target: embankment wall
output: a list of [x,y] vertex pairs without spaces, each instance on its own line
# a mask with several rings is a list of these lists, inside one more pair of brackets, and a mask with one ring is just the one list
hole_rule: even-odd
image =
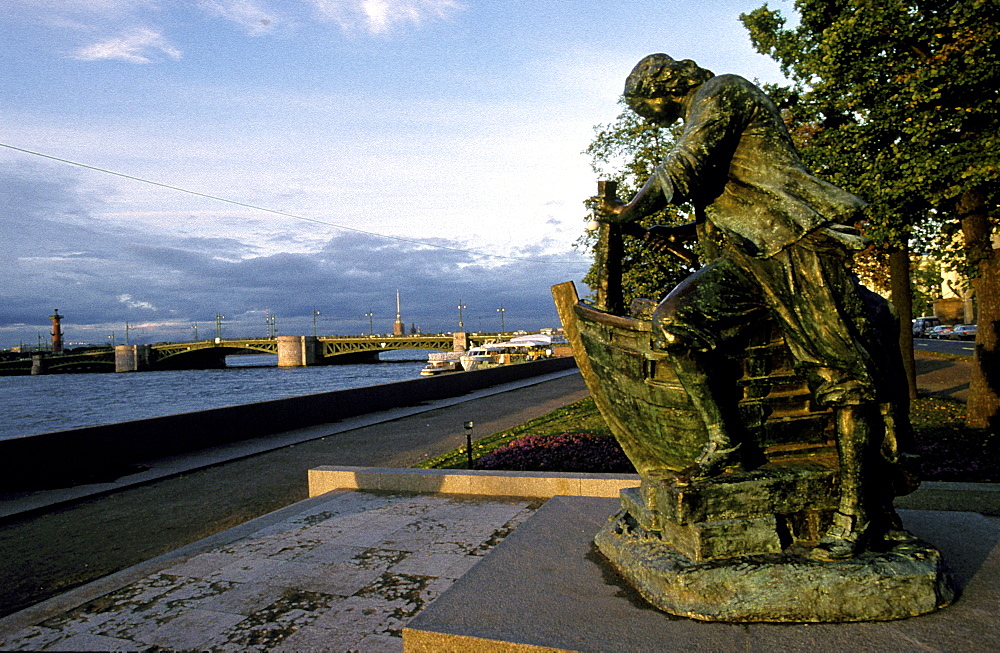
[[0,489],[8,491],[84,482],[118,474],[145,461],[282,432],[336,421],[364,414],[462,395],[492,386],[575,367],[573,358],[552,358],[535,362],[344,390],[335,391],[97,426],[72,429],[0,440]]

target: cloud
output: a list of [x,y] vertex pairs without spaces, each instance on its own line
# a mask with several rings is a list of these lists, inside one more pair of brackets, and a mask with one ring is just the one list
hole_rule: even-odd
[[279,21],[278,17],[273,13],[268,11],[252,0],[201,0],[198,5],[207,12],[239,25],[251,35],[257,35],[272,32]]
[[443,19],[455,12],[465,9],[464,5],[456,0],[309,0],[322,17],[337,23],[346,31],[363,30],[375,35],[384,35],[403,25],[420,26],[426,19]]
[[163,54],[173,59],[181,59],[181,52],[170,44],[159,32],[146,28],[137,28],[120,37],[114,38],[78,49],[74,58],[85,61],[120,60],[132,63],[151,63],[157,54]]
[[123,304],[124,304],[130,308],[136,308],[157,311],[156,307],[152,304],[148,302],[134,300],[131,295],[123,294],[118,296],[118,301]]
[[579,255],[579,264],[564,262],[573,255],[543,253],[544,243],[530,253],[533,262],[492,259],[461,251],[468,243],[446,239],[433,240],[444,249],[357,233],[336,234],[312,252],[260,254],[241,235],[228,238],[197,237],[144,223],[112,222],[98,218],[106,205],[80,189],[75,177],[44,164],[0,163],[0,205],[12,208],[0,214],[0,228],[4,229],[6,264],[0,267],[0,347],[8,347],[48,332],[45,320],[55,306],[65,315],[66,336],[75,342],[105,343],[111,331],[120,332],[126,323],[143,327],[131,332],[136,343],[190,339],[192,323],[208,328],[217,313],[226,315],[225,336],[264,336],[268,331],[262,315],[277,315],[279,333],[288,335],[312,333],[312,309],[321,310],[319,329],[324,334],[367,333],[371,311],[376,332],[389,332],[395,316],[395,291],[401,291],[404,321],[430,333],[457,329],[457,304],[464,303],[467,329],[498,330],[500,305],[504,305],[506,326],[531,330],[558,323],[548,288],[555,283],[580,277],[587,269],[586,257]]

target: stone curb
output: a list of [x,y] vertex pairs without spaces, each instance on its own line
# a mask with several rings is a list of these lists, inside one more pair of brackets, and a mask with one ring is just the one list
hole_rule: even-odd
[[[640,476],[632,474],[603,474],[466,470],[411,469],[340,466],[322,466],[309,470],[309,496],[313,497],[335,490],[355,490],[535,497],[570,496],[619,497],[619,490],[639,485]],[[981,483],[925,482],[913,494],[897,498],[895,505],[901,509],[975,512],[986,515],[1000,516],[1000,484]]]
[[335,490],[379,491],[549,498],[558,495],[618,498],[620,490],[638,485],[641,479],[636,474],[603,474],[511,471],[413,469],[337,466],[322,466],[309,470],[309,496],[313,497]]

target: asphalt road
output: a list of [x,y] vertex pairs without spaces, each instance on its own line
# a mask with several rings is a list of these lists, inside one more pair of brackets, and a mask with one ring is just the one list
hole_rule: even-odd
[[914,347],[915,351],[923,351],[965,355],[971,356],[974,350],[974,341],[960,340],[950,340],[919,338],[914,338]]

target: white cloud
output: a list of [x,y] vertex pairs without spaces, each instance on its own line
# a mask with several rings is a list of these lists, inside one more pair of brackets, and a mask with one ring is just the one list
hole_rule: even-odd
[[112,60],[116,59],[132,63],[150,63],[154,52],[162,53],[174,59],[181,58],[181,52],[170,44],[159,32],[145,28],[138,28],[122,36],[111,39],[79,49],[76,53],[75,58],[86,61]]
[[334,21],[344,29],[350,31],[363,30],[373,34],[385,34],[402,25],[420,25],[427,19],[438,19],[445,18],[454,12],[462,10],[466,7],[456,0],[308,0],[324,18]]
[[119,302],[131,308],[139,308],[151,310],[156,310],[155,306],[149,302],[143,301],[133,300],[132,296],[127,294],[122,294],[117,297]]

